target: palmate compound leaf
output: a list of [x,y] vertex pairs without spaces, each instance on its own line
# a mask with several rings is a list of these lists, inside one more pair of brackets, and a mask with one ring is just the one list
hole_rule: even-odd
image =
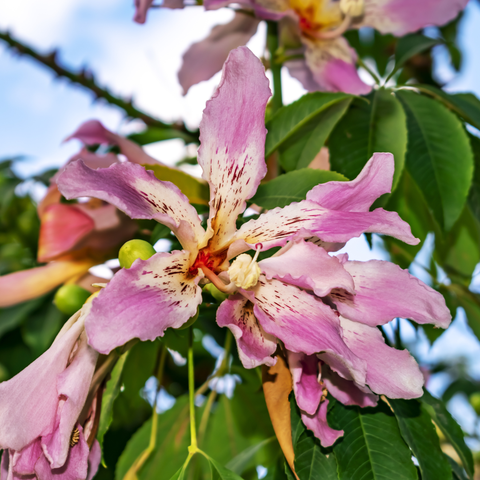
[[328,420],[331,427],[344,430],[344,436],[337,441],[333,448],[338,466],[338,476],[340,480],[418,480],[417,471],[411,459],[411,453],[401,436],[398,425],[394,415],[390,409],[383,401],[379,401],[378,407],[372,408],[347,407],[337,401],[329,413]]
[[353,101],[351,107],[332,132],[329,141],[330,161],[331,169],[344,175],[350,179],[355,179],[374,152],[389,152],[394,155],[395,169],[392,191],[396,188],[404,167],[407,138],[406,117],[401,105],[390,90],[380,89],[371,93],[368,97],[369,103],[357,99]]
[[267,134],[265,148],[267,158],[276,150],[280,150],[283,154],[282,163],[283,168],[288,171],[308,166],[323,145],[335,125],[348,108],[353,96],[342,93],[313,92],[305,95],[294,103],[281,108],[267,124]]
[[286,206],[293,202],[298,202],[305,199],[308,191],[318,184],[333,181],[347,181],[348,179],[339,173],[325,170],[320,170],[305,168],[284,174],[259,186],[256,193],[250,201],[255,204],[264,208],[269,209]]
[[389,403],[393,410],[397,419],[401,433],[403,438],[414,454],[418,462],[421,473],[422,480],[452,480],[452,471],[448,461],[440,447],[440,442],[431,418],[421,402],[417,400],[389,399]]
[[461,428],[456,422],[446,408],[443,402],[432,396],[428,391],[424,391],[424,395],[420,399],[424,405],[426,410],[429,414],[434,422],[440,429],[448,441],[454,448],[461,460],[467,474],[470,479],[473,479],[474,469],[473,457],[471,452],[465,443],[464,436]]
[[407,90],[396,91],[407,115],[408,139],[408,149],[406,159],[406,165],[413,178],[421,190],[429,206],[440,225],[447,231],[452,227],[460,215],[464,207],[472,180],[473,172],[473,155],[467,135],[462,124],[459,119],[439,102]]

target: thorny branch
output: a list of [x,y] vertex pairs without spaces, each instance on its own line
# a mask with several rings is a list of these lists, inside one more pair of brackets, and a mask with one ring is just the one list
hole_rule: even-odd
[[20,55],[25,55],[35,60],[50,69],[59,77],[67,78],[73,83],[81,86],[91,91],[94,95],[96,99],[103,99],[108,103],[116,106],[122,109],[128,117],[142,120],[146,125],[164,129],[173,129],[191,135],[195,136],[195,134],[189,131],[182,122],[167,124],[141,111],[134,106],[131,99],[129,100],[123,99],[111,93],[108,88],[101,87],[97,84],[93,74],[90,70],[83,68],[79,72],[72,71],[59,64],[58,59],[58,51],[54,50],[47,54],[42,54],[36,51],[32,47],[25,44],[16,39],[8,32],[0,31],[0,39],[7,44],[10,48]]

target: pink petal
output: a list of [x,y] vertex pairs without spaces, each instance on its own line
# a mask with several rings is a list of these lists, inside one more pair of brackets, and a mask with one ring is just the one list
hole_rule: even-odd
[[[356,67],[357,56],[355,51],[349,45],[345,38],[341,37],[331,40],[319,40],[304,36],[302,40],[306,47],[305,58],[307,65],[310,69],[314,80],[317,86],[316,90],[336,92],[343,92],[358,95],[368,94],[371,90],[371,87],[362,82],[358,74]],[[310,82],[305,87],[310,86]]]
[[39,240],[38,259],[39,262],[45,262],[69,251],[96,227],[93,220],[80,209],[74,205],[58,204],[48,206],[41,218],[41,224]]
[[359,29],[364,26],[369,26],[374,28],[382,33],[392,33],[398,36],[402,36],[408,33],[414,32],[429,25],[443,25],[456,17],[459,12],[464,9],[469,0],[423,0],[419,2],[415,0],[365,0],[365,13],[362,22],[357,25]]
[[348,362],[354,375],[360,382],[365,379],[365,363],[353,354],[342,339],[341,329],[338,317],[332,309],[315,297],[293,286],[285,284],[277,280],[268,280],[262,275],[257,285],[252,291],[241,292],[252,298],[255,304],[254,313],[264,330],[283,342],[287,350],[294,352],[300,352],[310,355],[324,351],[333,352]]
[[0,307],[8,307],[24,301],[36,298],[52,290],[59,285],[72,278],[87,272],[89,268],[95,264],[90,261],[59,261],[52,262],[47,265],[0,276],[0,290],[2,294],[0,297]]
[[296,402],[299,408],[309,415],[314,415],[319,406],[322,395],[323,388],[319,381],[319,370],[318,372],[319,361],[315,355],[308,356],[302,353],[296,353],[287,351],[289,367],[292,375],[293,386]]
[[422,387],[424,383],[424,378],[416,362],[407,350],[397,350],[386,345],[383,336],[378,328],[350,321],[340,317],[344,340],[353,353],[367,362],[367,383],[373,392],[385,395],[390,398],[403,398],[408,399],[421,397],[423,393]]
[[285,245],[287,241],[295,237],[300,238],[306,238],[314,236],[325,242],[343,243],[366,232],[371,232],[389,235],[397,238],[409,244],[416,244],[420,241],[413,236],[409,225],[400,218],[396,212],[388,212],[380,208],[370,212],[348,212],[326,209],[313,202],[306,200],[301,202],[291,204],[283,208],[275,208],[263,214],[256,220],[251,220],[243,225],[235,235],[235,239],[242,239],[253,248],[261,244],[262,250]]
[[130,340],[137,337],[142,341],[155,339],[163,335],[166,328],[178,328],[196,314],[198,306],[201,302],[201,290],[198,286],[199,277],[194,277],[189,274],[190,263],[188,251],[175,251],[171,253],[159,253],[146,260],[136,259],[131,268],[120,270],[93,301],[91,311],[85,323],[89,344],[99,352],[107,354],[116,347],[123,345]]
[[382,325],[397,317],[408,318],[421,324],[428,323],[447,328],[451,321],[451,315],[449,310],[446,306],[444,297],[439,293],[393,263],[376,260],[366,262],[348,261],[343,265],[346,271],[352,275],[355,283],[355,297],[345,295],[341,292],[332,292],[331,297],[337,306],[339,312],[346,318],[371,326]]
[[142,24],[146,23],[146,18],[148,10],[152,4],[154,0],[135,0],[135,12],[133,20],[137,23]]
[[284,247],[285,252],[279,251],[276,255],[259,262],[259,266],[268,279],[276,278],[284,282],[304,289],[311,290],[319,297],[325,297],[333,288],[340,288],[353,294],[355,290],[353,280],[338,260],[330,255],[322,248],[312,243],[299,240]]
[[[65,141],[75,138],[87,145],[101,144],[118,145],[122,154],[126,156],[129,161],[133,163],[137,163],[142,165],[151,164],[155,165],[161,163],[148,155],[138,144],[119,135],[114,133],[107,129],[98,120],[91,120],[84,123],[71,135]],[[99,168],[99,166],[92,166],[92,168]],[[97,156],[96,154],[89,154]],[[84,162],[89,166],[87,162]]]
[[391,191],[394,168],[394,161],[392,153],[374,153],[355,180],[347,182],[332,181],[322,184],[317,185],[307,193],[307,200],[315,202],[321,206],[333,210],[339,210],[353,212],[367,212],[370,208],[376,199],[382,195]]
[[344,379],[330,369],[327,365],[323,365],[322,370],[322,380],[329,393],[336,399],[345,405],[356,405],[363,407],[376,406],[378,401],[378,396],[368,391],[368,388],[364,387],[366,391],[364,391],[357,386],[354,382]]
[[92,480],[96,474],[98,470],[100,464],[101,458],[101,450],[99,442],[95,439],[90,451],[88,459],[88,475],[86,480]]
[[73,360],[67,368],[58,376],[57,383],[57,388],[58,394],[61,399],[57,414],[59,422],[57,429],[51,434],[42,438],[42,445],[44,453],[53,468],[57,468],[61,467],[65,464],[69,450],[69,443],[72,432],[83,409],[92,379],[98,357],[98,353],[87,345],[86,335],[82,334],[81,339]]
[[236,13],[232,21],[226,24],[214,26],[210,33],[206,38],[199,42],[192,44],[183,57],[182,67],[178,73],[178,78],[186,95],[190,87],[202,81],[210,79],[214,74],[221,70],[223,65],[227,58],[230,51],[238,47],[246,44],[255,33],[258,27],[259,21],[250,15],[243,13]]
[[265,75],[264,68],[259,59],[246,47],[239,47],[230,53],[224,65],[222,79],[212,99],[208,101],[200,126],[200,138],[201,144],[198,155],[198,161],[203,169],[203,177],[210,183],[210,213],[209,222],[214,234],[210,246],[211,250],[215,251],[228,244],[236,230],[236,217],[246,209],[246,200],[253,196],[261,180],[267,171],[264,159],[264,147],[266,132],[264,121],[266,103],[271,94],[268,80]]
[[78,320],[69,330],[55,340],[51,347],[31,364],[13,378],[0,384],[0,403],[2,407],[0,411],[0,448],[8,448],[19,451],[40,436],[47,435],[53,431],[58,402],[57,385],[57,378],[65,369],[73,347],[83,329],[83,321]]
[[311,415],[302,412],[301,417],[304,424],[309,430],[311,430],[318,439],[323,447],[328,447],[334,444],[336,440],[344,434],[344,430],[337,431],[328,426],[327,416],[328,400],[324,400],[320,405],[317,414]]
[[274,365],[277,360],[271,357],[276,352],[277,344],[274,338],[265,332],[255,317],[253,310],[253,305],[245,298],[239,295],[231,296],[221,304],[217,312],[217,322],[220,327],[228,327],[233,334],[237,342],[237,346],[240,359],[245,368],[254,368],[263,364],[270,366]]
[[53,468],[43,454],[36,463],[35,469],[38,479],[45,480],[82,480],[87,478],[88,470],[89,449],[84,437],[82,427],[77,425],[80,435],[78,443],[74,446],[69,448],[68,458],[65,464],[60,468]]
[[35,472],[35,465],[40,456],[43,455],[40,439],[37,439],[19,452],[15,452],[13,459],[13,469],[17,474],[22,475],[33,475]]
[[132,163],[115,164],[106,169],[93,170],[85,166],[83,162],[77,161],[67,166],[58,179],[58,187],[62,194],[68,199],[76,198],[84,196],[102,199],[116,206],[132,218],[141,219],[154,219],[168,226],[175,234],[184,247],[194,252],[198,243],[205,235],[195,208],[189,204],[188,200],[173,183],[158,180],[152,172]]

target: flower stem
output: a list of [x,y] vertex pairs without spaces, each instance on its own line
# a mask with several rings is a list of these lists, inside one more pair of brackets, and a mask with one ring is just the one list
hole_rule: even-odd
[[198,449],[196,432],[195,413],[195,393],[194,374],[193,351],[193,327],[189,327],[189,332],[188,359],[188,374],[189,396],[190,420],[191,444],[189,448],[190,453],[194,452]]
[[282,65],[277,60],[277,51],[279,46],[278,35],[278,23],[273,21],[267,21],[267,46],[270,57],[270,68],[272,72],[273,80],[273,88],[272,106],[273,113],[283,106],[282,94],[281,73]]

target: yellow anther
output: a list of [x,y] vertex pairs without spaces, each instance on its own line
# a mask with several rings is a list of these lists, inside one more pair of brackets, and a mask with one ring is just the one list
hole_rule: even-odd
[[228,273],[231,281],[239,288],[247,289],[255,286],[258,282],[261,271],[257,261],[256,261],[262,247],[259,247],[253,259],[247,254],[242,254],[237,257],[229,268]]
[[361,17],[364,13],[365,7],[364,0],[340,0],[340,9],[344,15],[347,15],[351,17]]

